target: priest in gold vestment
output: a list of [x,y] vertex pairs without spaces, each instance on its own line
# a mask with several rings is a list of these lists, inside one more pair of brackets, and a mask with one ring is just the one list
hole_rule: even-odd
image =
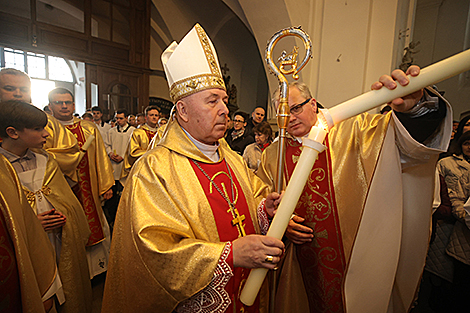
[[260,299],[251,307],[244,307],[239,299],[240,288],[251,268],[263,267],[272,269],[279,262],[283,247],[281,240],[263,236],[258,234],[267,230],[268,220],[279,200],[278,193],[267,194],[265,185],[253,175],[240,156],[231,150],[222,138],[226,130],[227,96],[214,47],[202,27],[197,24],[179,43],[173,42],[161,56],[169,83],[171,97],[176,106],[175,114],[168,124],[161,140],[134,164],[123,192],[114,228],[109,268],[106,281],[102,312],[260,312]]
[[78,182],[72,188],[83,208],[86,215],[91,233],[87,246],[87,253],[91,278],[106,271],[108,262],[110,242],[110,230],[101,205],[101,197],[106,200],[112,197],[112,192],[111,188],[114,184],[113,169],[106,152],[104,143],[100,133],[94,123],[78,119],[73,117],[75,106],[73,96],[70,91],[64,88],[56,88],[49,93],[49,107],[55,116],[67,129],[71,133],[76,137],[81,148],[89,138],[93,138],[90,145],[84,154],[77,169]]
[[158,129],[159,110],[157,106],[150,106],[146,107],[144,111],[145,115],[146,123],[133,130],[128,147],[127,151],[124,158],[121,174],[121,178],[125,183],[125,179],[133,165],[147,150],[151,141],[157,133]]
[[[77,141],[73,134],[67,132],[65,127],[59,123],[57,119],[48,114],[48,123],[45,129],[49,134],[44,149],[50,153],[58,163],[61,170],[67,177],[74,181],[78,180],[76,172],[79,159],[79,146]],[[31,82],[29,77],[25,72],[10,68],[5,68],[0,71],[0,101],[15,100],[23,101],[31,103]]]
[[[278,289],[276,295],[276,312],[344,312],[353,313],[372,312],[408,312],[416,292],[424,265],[430,231],[430,219],[432,208],[435,166],[439,153],[446,150],[450,137],[452,114],[450,107],[437,93],[430,89],[393,101],[392,106],[395,112],[384,115],[362,114],[336,125],[330,130],[324,143],[327,149],[319,155],[287,229],[286,254],[279,271]],[[287,139],[284,178],[288,182],[298,160],[302,147],[302,139],[316,122],[316,102],[305,84],[295,83],[290,86],[288,103],[291,109],[291,117],[287,130],[291,137]],[[276,179],[277,150],[279,142],[275,141],[262,155],[262,161],[257,175],[273,189]],[[374,89],[384,86],[392,89],[397,83],[388,77],[373,85]],[[391,75],[401,84],[408,84],[403,72],[396,71]],[[419,74],[419,68],[414,67],[409,70],[413,76]]]
[[[0,256],[2,267],[0,274],[0,298],[1,308],[7,312],[46,312],[44,302],[50,298],[44,297],[53,284],[57,273],[53,249],[38,219],[29,206],[15,171],[6,158],[0,155],[0,213]],[[48,309],[53,304],[49,300]]]

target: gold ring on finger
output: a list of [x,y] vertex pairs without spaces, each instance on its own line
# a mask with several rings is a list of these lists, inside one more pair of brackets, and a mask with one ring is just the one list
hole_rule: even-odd
[[264,261],[267,263],[273,263],[273,259],[274,257],[270,255],[267,255]]

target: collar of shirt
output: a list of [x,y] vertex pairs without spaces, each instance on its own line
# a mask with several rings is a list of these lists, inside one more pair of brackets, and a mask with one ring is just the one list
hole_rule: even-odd
[[0,154],[4,155],[11,164],[16,168],[15,164],[16,165],[20,165],[24,172],[32,167],[29,165],[32,165],[36,163],[36,157],[34,153],[29,149],[27,151],[23,156],[19,156],[7,150],[5,150],[0,144]]
[[74,120],[72,117],[72,119],[68,121],[64,121],[57,119],[61,124],[65,126],[66,125],[72,125],[74,124]]
[[144,125],[148,125],[146,126],[148,127],[150,131],[156,132],[158,128],[158,127],[153,128],[155,127],[151,127],[147,124]]
[[126,126],[124,127],[122,127],[118,125],[117,127],[117,131],[120,132],[127,132],[128,128],[129,130],[130,124],[126,124]]
[[182,127],[183,130],[196,147],[206,156],[210,159],[215,162],[219,161],[219,157],[218,150],[219,144],[211,145],[206,144],[199,141],[193,137]]

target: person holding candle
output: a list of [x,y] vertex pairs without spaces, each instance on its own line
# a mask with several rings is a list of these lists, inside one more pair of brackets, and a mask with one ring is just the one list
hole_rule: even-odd
[[[394,111],[383,115],[362,114],[336,125],[330,130],[324,142],[326,150],[319,154],[286,232],[286,254],[280,267],[276,305],[277,312],[384,312],[398,312],[407,311],[413,301],[426,256],[433,196],[434,173],[438,154],[446,149],[450,139],[451,111],[447,103],[431,89],[425,89],[395,100],[390,105]],[[305,84],[296,82],[290,85],[288,102],[291,114],[287,129],[289,136],[286,145],[285,182],[289,181],[300,155],[303,137],[307,135],[313,125],[321,125],[317,115],[317,103]],[[265,150],[257,175],[273,189],[276,178],[278,141],[274,143]],[[395,70],[391,76],[382,76],[379,81],[372,85],[372,89],[388,88],[393,90],[398,84],[407,85],[409,80],[401,70]],[[419,75],[419,67],[411,66],[406,74]],[[279,93],[275,93],[274,100],[279,102]]]
[[284,246],[281,240],[259,235],[268,228],[268,214],[272,217],[275,206],[279,200],[279,193],[266,193],[266,187],[246,166],[241,156],[234,152],[222,138],[226,129],[227,104],[228,98],[214,47],[202,27],[198,23],[178,44],[174,42],[163,52],[162,59],[170,88],[170,94],[175,106],[175,114],[171,116],[161,139],[135,163],[129,175],[121,199],[114,227],[110,264],[106,281],[102,312],[196,312],[198,308],[202,312],[260,312],[260,299],[252,307],[244,307],[239,299],[241,284],[247,276],[250,268],[274,268],[280,259]]
[[72,189],[80,202],[86,215],[91,233],[86,248],[90,274],[91,278],[106,271],[109,253],[110,239],[110,232],[109,227],[102,209],[100,196],[105,200],[112,198],[112,187],[114,184],[113,169],[109,158],[106,152],[105,146],[101,135],[94,123],[78,119],[73,117],[73,113],[75,109],[74,97],[69,89],[59,87],[52,90],[48,95],[49,101],[49,107],[57,120],[66,127],[68,131],[76,137],[82,151],[82,155],[79,165],[76,169],[79,180],[77,184],[72,184]]

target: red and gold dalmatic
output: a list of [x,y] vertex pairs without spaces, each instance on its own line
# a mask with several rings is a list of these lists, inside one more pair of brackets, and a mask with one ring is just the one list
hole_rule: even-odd
[[[123,192],[115,223],[111,253],[103,303],[103,312],[192,312],[252,312],[257,310],[257,306],[250,308],[241,306],[239,295],[247,270],[233,267],[232,242],[244,234],[260,233],[257,216],[258,203],[266,196],[267,188],[245,165],[241,157],[230,149],[225,141],[221,141],[218,149],[220,161],[214,162],[204,155],[190,140],[174,119],[167,124],[167,131],[156,147],[147,153],[134,165]],[[235,212],[217,190],[215,184],[232,202],[235,197]],[[214,180],[212,184],[207,176]],[[231,175],[233,180],[233,193]]]
[[76,138],[81,149],[90,135],[95,135],[94,143],[88,149],[81,161],[77,169],[79,183],[72,189],[82,205],[86,215],[91,233],[87,246],[95,245],[105,239],[105,235],[103,231],[102,221],[103,215],[99,196],[105,192],[114,184],[113,171],[108,157],[107,156],[101,136],[94,125],[90,123],[76,119],[72,125],[66,125],[66,127]]
[[[276,312],[302,313],[306,312],[331,313],[396,312],[407,312],[413,301],[425,260],[429,237],[429,227],[434,189],[435,162],[441,150],[445,150],[450,128],[450,116],[447,116],[444,124],[430,146],[415,141],[396,116],[390,113],[386,115],[362,114],[339,123],[329,131],[326,143],[327,150],[319,154],[296,208],[296,213],[307,220],[303,223],[313,229],[315,237],[310,244],[298,245],[286,240],[286,252],[279,270],[276,297]],[[257,175],[273,189],[276,173],[278,141],[265,149]],[[295,139],[288,139],[286,162],[287,166],[286,184],[298,160],[297,149],[301,149]]]
[[[305,218],[304,225],[308,226],[314,230],[314,237],[313,241],[296,247],[296,256],[300,265],[303,280],[309,303],[310,312],[343,312],[342,297],[343,299],[342,284],[345,268],[345,261],[338,215],[331,170],[331,157],[328,149],[329,145],[327,137],[325,143],[327,149],[325,153],[320,153],[311,173],[294,213]],[[298,141],[287,139],[286,159],[290,161],[285,163],[285,176],[288,181],[291,177],[300,154],[302,145]],[[317,265],[312,267],[312,263]]]
[[124,157],[123,165],[121,174],[121,178],[127,177],[128,174],[133,164],[146,152],[148,148],[150,143],[157,132],[150,129],[148,125],[144,123],[140,128],[134,129],[129,144],[127,151]]

